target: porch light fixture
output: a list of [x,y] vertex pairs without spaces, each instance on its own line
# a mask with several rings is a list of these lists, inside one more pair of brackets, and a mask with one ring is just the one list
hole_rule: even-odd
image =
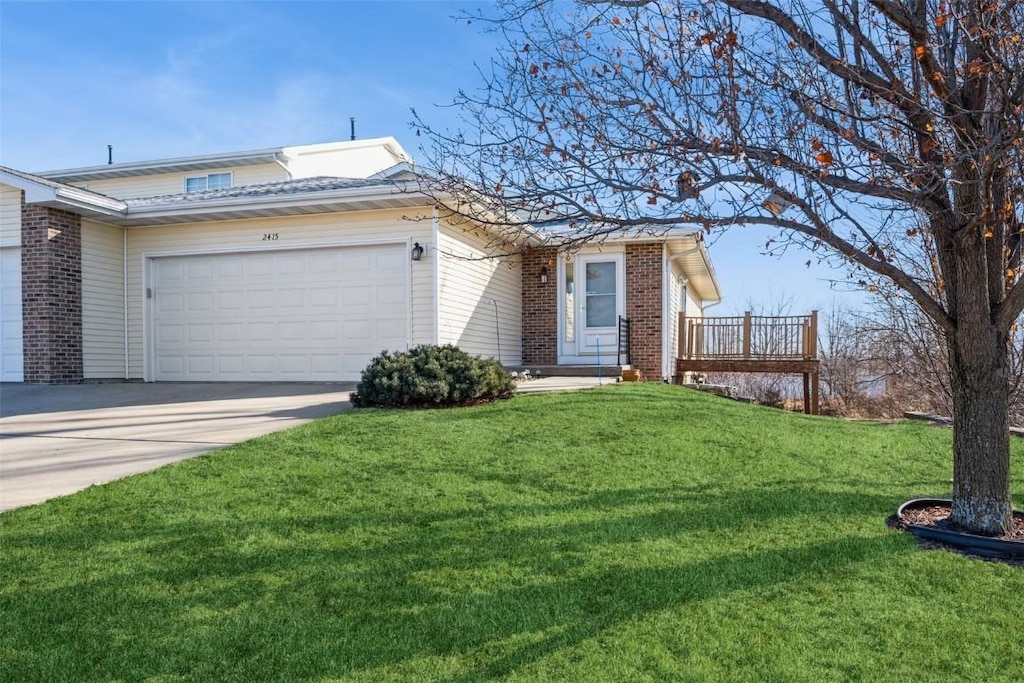
[[546,265],[542,265],[540,272],[540,282],[545,285],[548,281],[548,269]]
[[411,257],[412,261],[420,261],[422,258],[425,250],[423,246],[420,245],[417,241],[412,248],[411,253]]

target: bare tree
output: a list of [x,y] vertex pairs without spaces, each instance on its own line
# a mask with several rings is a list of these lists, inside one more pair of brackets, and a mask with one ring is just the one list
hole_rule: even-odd
[[[505,4],[489,25],[504,36],[505,48],[483,72],[483,87],[457,96],[465,131],[434,130],[420,121],[429,164],[437,168],[439,194],[463,198],[447,204],[450,211],[484,213],[507,229],[560,222],[565,241],[593,240],[613,230],[655,230],[684,223],[710,230],[759,224],[774,229],[766,245],[798,243],[821,257],[888,280],[909,296],[943,333],[954,409],[952,523],[981,534],[1005,533],[1011,518],[1007,409],[1009,369],[1008,334],[1024,306],[1024,284],[1010,260],[1021,225],[1024,82],[1024,6],[1016,0],[649,0],[530,0]],[[934,243],[934,288],[920,278],[918,243],[924,238]]]

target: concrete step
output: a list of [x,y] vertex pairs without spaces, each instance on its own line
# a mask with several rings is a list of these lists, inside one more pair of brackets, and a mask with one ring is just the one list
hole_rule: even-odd
[[508,366],[507,370],[521,374],[528,369],[532,377],[592,377],[619,378],[623,369],[630,366],[608,365],[522,365],[520,366]]

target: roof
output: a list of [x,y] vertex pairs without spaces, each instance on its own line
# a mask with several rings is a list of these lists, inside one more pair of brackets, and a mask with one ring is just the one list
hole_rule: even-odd
[[393,183],[387,180],[377,179],[343,178],[319,176],[319,177],[237,186],[232,188],[127,199],[125,201],[128,207],[185,205],[212,200],[225,199],[239,199],[259,197],[282,196],[352,188],[393,187]]
[[45,205],[72,211],[88,216],[104,218],[122,213],[126,207],[124,201],[92,191],[47,179],[36,175],[0,165],[0,181],[24,191],[26,203]]
[[278,163],[292,157],[321,152],[350,150],[376,146],[384,147],[398,162],[410,160],[408,155],[394,137],[389,136],[307,145],[269,148],[253,150],[100,165],[38,172],[37,176],[64,182],[85,182],[95,180],[178,172],[188,172],[242,166]]
[[176,172],[186,172],[222,168],[226,166],[242,166],[274,163],[277,154],[282,153],[282,147],[269,149],[174,158],[136,162],[128,162],[39,172],[37,175],[66,182],[77,182]]
[[[704,302],[720,302],[722,298],[720,284],[704,240],[704,234],[701,230],[688,228],[681,225],[642,224],[631,228],[614,230],[592,240],[591,244],[656,243],[665,245],[669,262],[679,263],[688,280],[688,284]],[[554,225],[537,231],[557,244],[558,238],[572,237],[565,225]]]

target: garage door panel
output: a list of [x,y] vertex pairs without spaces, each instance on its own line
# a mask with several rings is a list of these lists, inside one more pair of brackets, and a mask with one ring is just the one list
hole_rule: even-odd
[[212,280],[216,274],[216,262],[212,260],[201,260],[197,261],[188,261],[186,271],[189,280]]
[[157,333],[157,341],[166,347],[172,344],[179,344],[185,340],[185,325],[178,323],[172,323],[170,324],[158,324],[156,329]]
[[185,302],[187,309],[189,313],[208,313],[214,311],[214,292],[193,292],[188,295]]
[[151,269],[154,293],[154,365],[158,380],[236,380],[355,381],[366,364],[384,349],[405,349],[408,341],[408,264],[404,246],[382,246],[159,258]]
[[283,341],[303,341],[309,338],[308,325],[304,322],[290,322],[280,324],[278,338]]
[[401,303],[405,301],[406,293],[404,288],[398,285],[386,285],[377,288],[377,304],[382,305],[391,305]]
[[306,300],[307,289],[303,288],[289,288],[287,289],[279,289],[277,292],[277,305],[279,309],[290,309],[298,315],[300,309],[304,308],[307,305]]
[[221,323],[217,325],[216,332],[216,340],[219,342],[230,342],[234,343],[243,342],[245,337],[245,327],[244,323],[238,322],[231,322],[229,323]]
[[222,354],[217,357],[217,372],[220,377],[233,377],[239,379],[244,378],[245,368],[245,355],[230,355]]

